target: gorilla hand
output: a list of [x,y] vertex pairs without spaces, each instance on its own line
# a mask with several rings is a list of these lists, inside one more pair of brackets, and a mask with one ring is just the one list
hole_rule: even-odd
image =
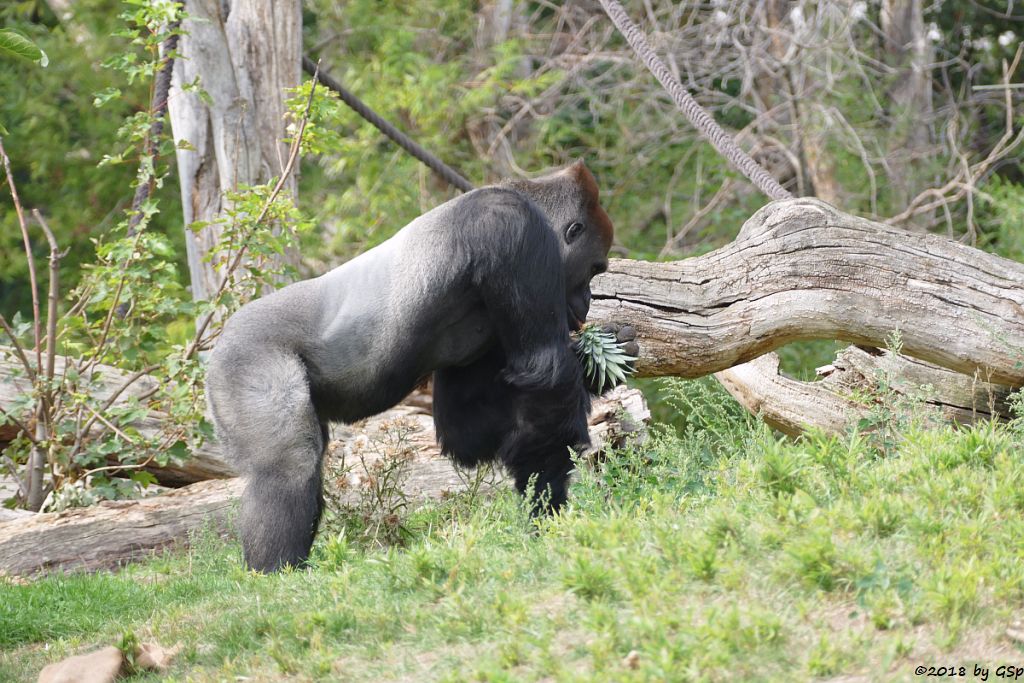
[[[637,335],[635,328],[628,324],[609,323],[601,327],[602,332],[614,335],[616,339],[622,346],[623,351],[628,355],[635,358],[639,357],[640,344],[636,341]],[[631,361],[628,366],[632,369],[635,368],[635,361]]]

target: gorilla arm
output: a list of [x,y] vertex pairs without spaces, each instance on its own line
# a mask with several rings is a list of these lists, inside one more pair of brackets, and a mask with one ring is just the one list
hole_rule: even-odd
[[[538,492],[547,492],[547,506],[556,510],[565,500],[568,475],[572,468],[568,447],[581,448],[588,444],[587,417],[591,405],[570,340],[562,260],[557,234],[534,205],[517,193],[491,190],[485,200],[487,220],[475,225],[476,229],[494,231],[483,235],[468,230],[465,237],[477,243],[478,267],[474,269],[474,289],[480,292],[498,341],[474,362],[441,367],[434,374],[434,420],[442,450],[464,466],[497,459],[509,469],[520,492],[525,492],[532,479]],[[521,222],[524,211],[529,220]]]

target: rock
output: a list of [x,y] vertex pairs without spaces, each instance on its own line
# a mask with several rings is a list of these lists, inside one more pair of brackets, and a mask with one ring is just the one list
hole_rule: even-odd
[[121,671],[123,664],[123,655],[117,647],[109,646],[99,650],[85,654],[70,657],[60,662],[48,665],[40,673],[37,683],[111,683],[116,680]]

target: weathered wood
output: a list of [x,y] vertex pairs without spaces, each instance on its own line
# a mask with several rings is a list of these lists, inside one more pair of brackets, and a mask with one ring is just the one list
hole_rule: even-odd
[[34,513],[28,510],[20,509],[14,509],[0,508],[0,523],[11,521],[21,520],[33,515]]
[[773,353],[768,353],[750,362],[716,373],[716,377],[733,397],[750,412],[761,417],[766,424],[786,434],[798,435],[812,426],[834,434],[844,431],[848,425],[868,415],[867,408],[849,399],[848,395],[823,382],[802,382],[779,375],[779,357]]
[[933,235],[907,233],[843,213],[813,198],[771,202],[748,219],[734,243],[700,257],[667,263],[613,260],[607,273],[594,279],[591,319],[600,322],[626,322],[637,327],[641,349],[638,370],[641,376],[671,375],[697,377],[738,365],[795,340],[837,339],[880,348],[895,329],[902,333],[903,353],[966,374],[978,372],[989,381],[1017,386],[1024,384],[1024,369],[1018,361],[1024,351],[1024,265]]
[[0,524],[0,574],[24,576],[47,571],[76,569],[93,570],[113,567],[188,538],[188,534],[207,525],[216,530],[225,529],[232,502],[239,494],[242,484],[236,479],[204,482],[145,500],[106,502],[90,507],[63,512],[38,514],[26,519]]
[[[95,506],[58,513],[45,513],[0,524],[0,574],[24,576],[56,570],[92,570],[112,568],[169,546],[188,544],[190,534],[207,527],[224,534],[230,533],[231,509],[243,489],[241,479],[202,482],[144,500],[101,503]],[[336,427],[328,455],[328,473],[339,473],[343,481],[327,481],[342,503],[356,504],[376,473],[376,464],[400,451],[407,460],[401,469],[400,490],[409,502],[435,499],[469,486],[469,478],[438,452],[431,416],[418,406],[401,406],[354,425]],[[650,415],[639,391],[620,386],[596,401],[591,433],[596,445],[637,434]]]
[[833,364],[819,370],[823,380],[808,383],[788,378],[779,373],[779,357],[771,352],[750,362],[716,373],[716,377],[737,401],[772,427],[790,435],[796,435],[811,427],[834,433],[841,433],[860,420],[871,415],[871,405],[855,398],[855,391],[866,397],[877,390],[883,377],[894,398],[918,399],[915,412],[947,422],[971,423],[977,420],[1008,416],[1009,387],[972,379],[958,373],[923,362],[876,349],[863,349],[852,346],[840,352]]
[[980,376],[971,377],[916,359],[894,354],[885,350],[852,346],[840,352],[833,364],[818,369],[818,374],[828,383],[837,388],[844,387],[849,391],[876,388],[881,379],[894,391],[902,395],[918,399],[942,412],[949,419],[959,422],[972,422],[978,419],[1005,418],[1010,416],[1009,397],[1012,389],[1005,385],[990,383]]

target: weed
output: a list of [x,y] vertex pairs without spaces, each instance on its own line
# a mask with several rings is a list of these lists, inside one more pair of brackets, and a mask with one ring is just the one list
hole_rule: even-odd
[[[384,546],[400,544],[408,537],[409,531],[403,523],[409,500],[402,487],[411,463],[417,451],[411,437],[420,428],[410,420],[399,418],[383,422],[371,436],[357,438],[330,453],[325,461],[325,504],[333,517],[324,525],[329,536],[344,538],[348,535],[363,544]],[[335,545],[332,550],[337,551],[342,547]]]

